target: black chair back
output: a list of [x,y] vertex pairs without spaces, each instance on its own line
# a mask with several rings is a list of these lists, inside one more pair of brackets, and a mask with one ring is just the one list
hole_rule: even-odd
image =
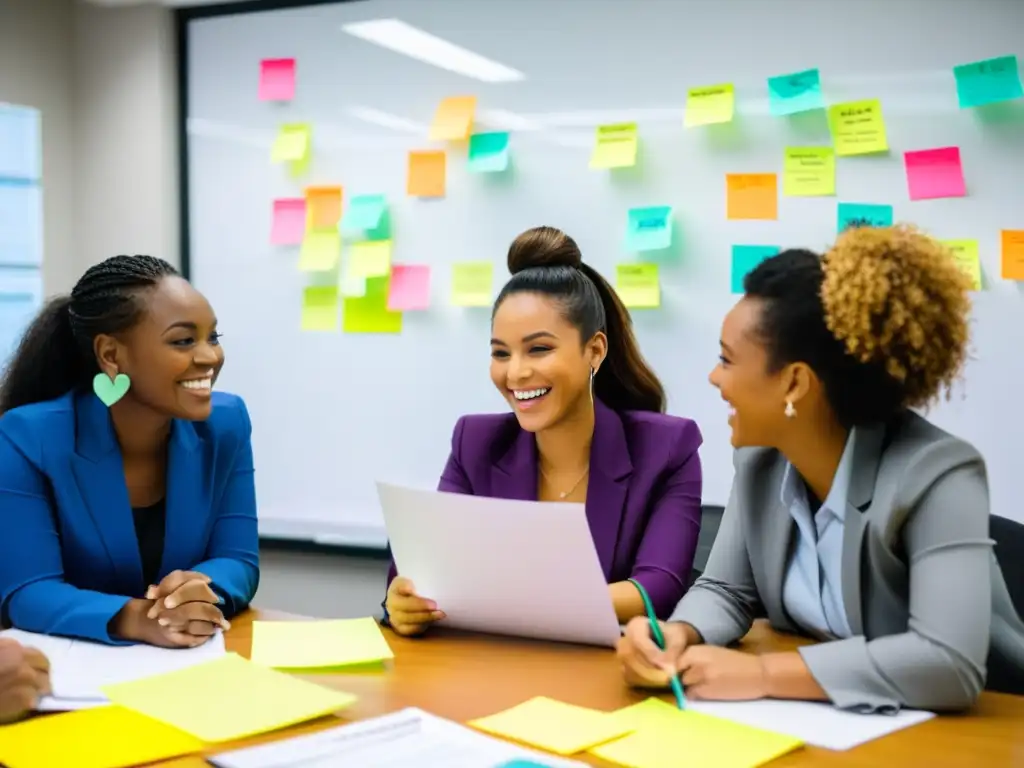
[[1024,617],[1024,525],[1009,519],[993,515],[990,518],[990,536],[995,542],[994,551],[1016,611],[1020,616]]
[[701,527],[699,535],[693,568],[690,581],[691,586],[704,571],[716,536],[719,529],[724,512],[724,508],[716,505],[702,505]]

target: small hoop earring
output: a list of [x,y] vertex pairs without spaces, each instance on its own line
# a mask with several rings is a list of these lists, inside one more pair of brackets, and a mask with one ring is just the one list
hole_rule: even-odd
[[785,409],[783,414],[788,418],[794,418],[797,412],[791,400],[787,400]]

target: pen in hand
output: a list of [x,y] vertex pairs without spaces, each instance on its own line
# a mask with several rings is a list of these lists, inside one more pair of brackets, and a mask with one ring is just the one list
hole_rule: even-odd
[[[660,649],[664,651],[667,647],[666,641],[663,634],[653,605],[644,587],[637,581],[633,579],[628,580],[636,587],[642,599],[650,626],[652,637]],[[670,686],[676,700],[677,707],[681,710],[686,710],[686,699],[683,687],[678,672],[671,665],[666,665],[664,670],[668,677]]]

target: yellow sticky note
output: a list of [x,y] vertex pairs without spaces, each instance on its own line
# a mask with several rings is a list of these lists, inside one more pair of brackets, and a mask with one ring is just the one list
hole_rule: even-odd
[[692,711],[681,711],[666,702],[656,699],[649,699],[610,714],[622,727],[632,731],[623,737],[591,748],[590,753],[605,760],[635,768],[678,768],[681,755],[685,755],[685,764],[694,768],[758,768],[802,746],[803,742],[795,738],[759,729]]
[[282,669],[298,669],[331,668],[374,663],[392,659],[394,655],[375,620],[371,617],[353,619],[313,621],[254,621],[252,625],[251,661],[262,665]]
[[12,768],[125,768],[164,760],[201,751],[205,746],[199,739],[163,723],[119,706],[106,706],[31,719],[21,723],[0,728],[0,762]]
[[301,325],[302,331],[337,331],[339,324],[339,314],[340,304],[338,287],[332,286],[308,286],[303,290]]
[[354,695],[320,686],[250,662],[232,652],[217,659],[179,670],[129,682],[104,687],[103,691],[111,701],[191,734],[207,742],[216,743],[258,734],[321,717],[351,705],[357,699]]
[[374,333],[397,334],[402,332],[403,313],[388,310],[387,303],[389,288],[389,277],[365,278],[365,288],[363,296],[345,298],[343,305],[343,332],[348,333]]
[[338,231],[324,230],[326,231],[310,231],[305,234],[300,251],[298,270],[306,272],[323,272],[330,271],[336,268],[340,257],[341,241]]
[[612,714],[561,702],[545,697],[536,697],[500,713],[468,722],[468,724],[480,730],[535,746],[562,755],[573,754],[626,734],[630,729],[619,724]]
[[840,156],[846,156],[884,152],[888,150],[887,137],[880,100],[870,99],[861,101],[838,104],[829,107],[828,118],[836,154]]
[[778,183],[776,174],[727,174],[727,219],[732,220],[752,219],[765,220],[774,220],[778,218]]
[[626,123],[597,126],[595,144],[588,166],[593,169],[608,169],[635,166],[637,158],[638,144],[637,127],[636,123]]
[[835,194],[835,175],[836,171],[834,150],[830,147],[790,147],[785,150],[783,193],[787,196],[827,196]]
[[491,306],[493,299],[493,264],[488,261],[455,263],[452,268],[451,304],[455,306],[476,307],[482,306],[486,307]]
[[407,192],[408,196],[429,197],[444,197],[446,189],[446,154],[442,151],[410,151],[408,157],[407,182]]
[[1024,281],[1024,230],[1003,230],[1001,234],[1001,277],[1007,280]]
[[735,96],[733,83],[722,84],[693,88],[688,91],[684,117],[684,127],[690,127],[710,124],[725,123],[733,120],[735,108]]
[[308,168],[311,152],[311,139],[312,129],[309,123],[283,124],[271,148],[271,162],[276,163],[289,163],[291,176],[299,176]]
[[382,240],[378,241],[364,241],[353,243],[348,250],[349,258],[348,276],[355,278],[360,278],[387,276],[390,270],[392,244],[390,240]]
[[658,266],[654,264],[621,264],[616,266],[616,291],[627,308],[656,308],[660,306],[660,286],[658,272]]
[[982,276],[978,244],[977,240],[947,240],[943,243],[950,249],[957,264],[960,268],[971,280],[973,291],[982,291]]
[[442,100],[437,109],[430,130],[429,136],[430,140],[453,141],[464,140],[468,139],[472,128],[476,105],[476,96],[462,96],[460,97],[450,97]]

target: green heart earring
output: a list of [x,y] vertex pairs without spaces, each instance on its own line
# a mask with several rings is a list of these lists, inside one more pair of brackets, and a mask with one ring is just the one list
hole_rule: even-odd
[[112,379],[104,373],[98,373],[93,380],[93,388],[96,395],[108,408],[120,401],[128,391],[131,385],[130,377],[123,373],[119,373]]

